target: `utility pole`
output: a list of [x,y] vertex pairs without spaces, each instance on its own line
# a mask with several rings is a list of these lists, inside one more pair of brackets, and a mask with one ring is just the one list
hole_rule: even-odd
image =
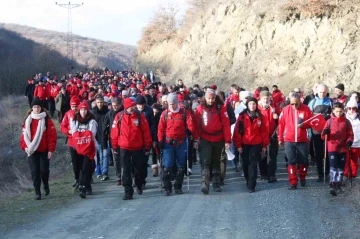
[[83,3],[79,4],[71,4],[70,2],[67,4],[59,4],[56,2],[55,4],[60,7],[67,8],[68,10],[68,28],[66,40],[67,42],[67,69],[71,71],[74,68],[73,63],[73,47],[72,28],[72,18],[71,11],[74,7],[75,8],[83,6]]

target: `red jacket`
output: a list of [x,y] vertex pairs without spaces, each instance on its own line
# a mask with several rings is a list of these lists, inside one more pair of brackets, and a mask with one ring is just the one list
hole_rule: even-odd
[[272,115],[276,114],[279,116],[281,112],[279,107],[272,105],[268,108],[266,109],[262,106],[259,104],[258,108],[263,116],[263,120],[266,121],[266,124],[268,128],[267,130],[269,134],[269,137],[271,137],[274,133],[278,125],[278,119],[274,119]]
[[[140,149],[150,150],[152,143],[152,139],[148,122],[143,114],[140,114],[140,123],[137,115],[134,111],[131,115],[124,111],[123,111],[116,114],[112,127],[110,135],[111,139],[112,147],[115,149],[121,148],[127,150],[142,150]],[[121,122],[119,122],[121,113],[123,116]]]
[[[233,136],[233,141],[237,149],[238,148],[242,148],[243,143],[244,144],[249,145],[253,145],[262,144],[262,148],[266,148],[269,143],[269,130],[268,132],[269,127],[267,124],[267,120],[258,118],[256,118],[251,122],[249,114],[245,112],[245,113],[240,114],[237,120],[234,131]],[[239,129],[239,122],[242,121],[243,123],[243,127],[244,131],[242,135],[240,134]]]
[[[344,153],[348,151],[347,142],[350,141],[354,141],[354,136],[352,126],[350,122],[346,117],[345,114],[339,118],[333,115],[331,117],[326,123],[324,127],[324,129],[326,128],[330,128],[330,133],[327,137],[327,151],[330,152],[340,152]],[[324,141],[325,139],[325,135],[322,134],[321,136]]]
[[35,87],[34,96],[34,97],[38,97],[41,100],[46,100],[48,97],[49,99],[50,93],[47,88],[46,85],[39,85]]
[[70,110],[66,112],[61,123],[60,128],[61,132],[67,136],[68,140],[68,146],[71,147],[75,147],[77,143],[72,140],[72,136],[69,132],[71,129],[71,125],[70,123],[72,119],[73,121],[76,111],[72,110]]
[[75,96],[79,96],[79,90],[77,86],[75,85],[72,86],[70,85],[67,86],[67,91],[69,92],[70,96],[71,97]]
[[[37,149],[35,150],[38,152],[54,152],[56,148],[57,138],[57,134],[56,129],[54,124],[50,118],[47,118],[47,124],[46,122],[47,127],[45,131],[44,131],[39,145]],[[31,136],[31,141],[32,141],[36,133],[37,128],[39,120],[35,119],[33,119],[31,123],[31,130],[30,128]],[[25,151],[25,148],[27,148],[27,146],[24,139],[24,135],[22,134],[21,133],[20,140],[20,148]],[[23,126],[23,131],[25,127],[26,126]]]
[[297,125],[300,124],[313,116],[312,112],[310,111],[309,107],[304,104],[300,104],[299,108],[297,110],[292,107],[294,106],[289,105],[283,108],[279,118],[279,128],[278,126],[279,134],[279,141],[286,142],[308,142],[307,132],[306,127],[298,128]]
[[60,91],[60,87],[55,84],[50,85],[49,83],[49,86],[50,96],[55,99],[58,94]]
[[333,103],[339,102],[343,104],[347,101],[348,97],[349,96],[344,95],[339,98],[333,98]]
[[[192,134],[194,139],[197,140],[198,138],[198,133],[195,129],[195,126],[192,115],[189,111],[183,108],[179,108],[181,109],[176,113],[172,112],[168,110],[164,110],[161,115],[158,127],[158,140],[163,142],[165,138],[168,138],[176,140],[181,140],[186,138],[186,129],[189,129]],[[184,116],[186,117],[184,120]]]
[[273,91],[272,94],[272,99],[274,103],[276,106],[280,106],[281,103],[285,101],[286,98],[285,97],[280,90],[276,90],[278,91]]
[[217,108],[218,107],[215,102],[211,108],[201,105],[196,108],[195,115],[195,121],[197,125],[198,134],[200,138],[211,142],[215,142],[224,141],[227,143],[231,143],[231,138],[230,123],[225,104],[220,106],[220,110],[219,114]]
[[232,94],[226,99],[225,104],[230,104],[233,109],[235,108],[235,104],[240,101],[240,99],[239,95],[236,95]]

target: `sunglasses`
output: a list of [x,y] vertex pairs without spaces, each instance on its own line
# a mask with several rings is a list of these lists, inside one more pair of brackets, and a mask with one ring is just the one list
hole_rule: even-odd
[[291,103],[292,106],[296,106],[300,104],[298,103]]
[[354,110],[354,111],[358,109],[357,107],[349,107],[346,109],[350,110]]

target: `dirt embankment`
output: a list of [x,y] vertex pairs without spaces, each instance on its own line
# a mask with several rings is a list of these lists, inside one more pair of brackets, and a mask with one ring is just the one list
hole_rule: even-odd
[[175,79],[182,78],[189,85],[200,82],[202,84],[216,83],[223,89],[228,89],[231,83],[236,83],[247,88],[253,89],[258,86],[277,84],[286,92],[295,87],[310,89],[315,82],[326,82],[331,88],[341,81],[347,89],[360,90],[358,81],[360,73],[358,53],[360,49],[359,27],[360,23],[360,1],[335,1],[330,0],[308,1],[295,1],[259,0],[244,1],[224,0],[216,3],[194,21],[182,44],[175,40],[166,41],[159,45],[152,47],[148,52],[137,55],[138,67],[146,66],[159,69],[165,74],[162,80],[175,82]]

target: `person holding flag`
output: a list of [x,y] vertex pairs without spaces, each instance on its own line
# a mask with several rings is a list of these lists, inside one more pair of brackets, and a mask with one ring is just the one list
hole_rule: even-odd
[[300,184],[303,188],[306,184],[306,177],[309,163],[308,158],[309,149],[308,144],[307,130],[308,126],[303,123],[313,116],[308,106],[302,104],[300,98],[301,98],[300,94],[293,92],[289,96],[290,105],[284,107],[279,119],[279,124],[278,128],[279,132],[279,146],[285,146],[285,154],[288,160],[289,188],[289,190],[293,190],[297,189],[298,175],[300,179]]
[[335,102],[333,109],[333,113],[331,117],[327,122],[322,132],[321,136],[327,144],[328,151],[330,164],[330,185],[331,189],[330,194],[336,196],[341,190],[342,183],[343,179],[346,157],[348,150],[353,145],[354,137],[351,123],[346,117],[344,113],[344,105],[339,102]]
[[[332,109],[333,102],[328,95],[328,87],[324,84],[319,84],[316,89],[317,91],[314,99],[311,100],[308,105],[311,111],[315,114],[322,114],[326,121],[328,118],[329,120]],[[324,141],[321,137],[320,132],[324,128],[318,127],[319,130],[315,130],[312,124],[311,135],[311,143],[313,147],[314,152],[314,156],[317,167],[318,178],[318,182],[322,182],[324,179],[324,157],[325,153],[324,148]],[[326,179],[329,174],[328,159],[326,159],[325,175]],[[314,122],[317,122],[316,118]]]

